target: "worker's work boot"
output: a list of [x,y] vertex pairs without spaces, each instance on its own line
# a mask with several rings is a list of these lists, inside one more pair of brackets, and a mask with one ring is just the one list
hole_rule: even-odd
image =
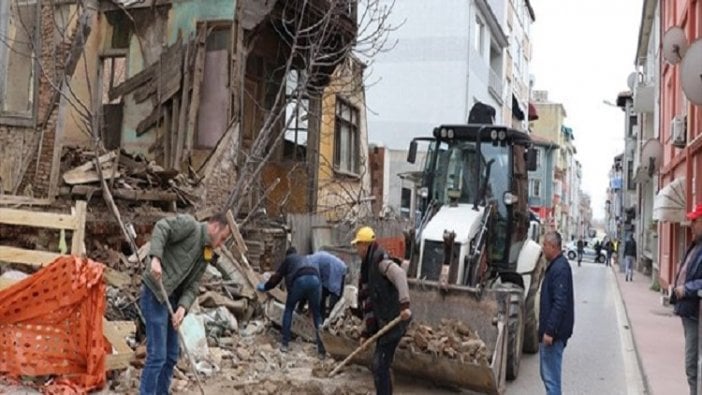
[[280,348],[280,352],[284,353],[288,353],[289,352],[289,348],[288,345],[281,345]]

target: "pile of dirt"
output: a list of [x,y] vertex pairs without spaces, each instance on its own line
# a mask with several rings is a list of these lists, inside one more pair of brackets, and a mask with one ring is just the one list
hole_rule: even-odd
[[[409,350],[415,353],[423,353],[435,355],[440,355],[465,362],[485,365],[489,364],[490,357],[486,346],[478,334],[465,323],[457,320],[447,319],[441,321],[438,327],[429,325],[425,323],[416,321],[411,322],[405,335],[401,340],[398,348]],[[362,328],[362,321],[348,311],[331,322],[328,330],[330,334],[358,341]]]

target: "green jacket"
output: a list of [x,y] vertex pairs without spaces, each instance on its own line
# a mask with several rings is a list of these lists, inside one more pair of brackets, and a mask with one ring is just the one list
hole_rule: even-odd
[[157,282],[153,279],[150,273],[150,262],[152,257],[157,257],[161,259],[163,286],[169,296],[176,292],[180,292],[180,298],[178,304],[188,310],[193,303],[198,293],[199,282],[206,269],[207,264],[203,255],[204,247],[211,242],[207,230],[207,225],[198,221],[190,215],[176,215],[178,216],[161,219],[155,224],[152,234],[149,258],[143,276],[143,281],[156,296],[162,304],[164,300]]

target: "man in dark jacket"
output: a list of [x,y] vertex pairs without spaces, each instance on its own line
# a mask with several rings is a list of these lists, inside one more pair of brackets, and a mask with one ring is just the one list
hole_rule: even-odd
[[374,231],[369,227],[363,227],[358,230],[355,238],[352,242],[356,247],[358,254],[362,260],[359,294],[359,307],[363,310],[364,328],[361,337],[361,344],[368,338],[397,317],[402,317],[403,322],[378,339],[373,358],[372,368],[377,395],[392,395],[392,383],[390,369],[396,349],[406,330],[408,322],[411,317],[409,291],[406,274],[404,270],[394,262],[376,242]]
[[313,316],[314,325],[317,332],[317,348],[320,356],[324,356],[325,351],[318,332],[322,321],[320,309],[321,291],[321,282],[318,268],[305,257],[298,254],[295,248],[291,247],[286,253],[286,257],[275,272],[267,282],[258,284],[257,291],[265,292],[276,287],[284,277],[287,290],[287,296],[282,325],[282,338],[281,351],[287,353],[291,336],[292,317],[295,307],[302,300],[308,300]]
[[682,318],[685,340],[685,359],[686,373],[691,395],[697,393],[698,345],[699,305],[698,291],[702,289],[702,204],[698,204],[692,212],[688,213],[687,218],[692,221],[693,241],[687,250],[681,266],[676,276],[674,292],[671,296],[671,303],[675,304],[674,313]]
[[544,255],[549,262],[542,285],[540,299],[539,327],[540,349],[540,371],[547,395],[561,394],[561,370],[563,353],[568,340],[572,335],[574,323],[574,302],[572,274],[571,268],[567,260],[562,254],[562,240],[560,234],[556,232],[549,232],[544,236],[543,251]]
[[629,235],[629,237],[625,244],[624,251],[625,275],[625,281],[633,281],[633,277],[634,267],[636,261],[637,251],[636,241],[634,241],[633,233]]
[[577,253],[577,258],[578,266],[581,266],[584,250],[584,241],[580,238],[579,238],[576,245]]
[[[179,357],[179,342],[177,329],[197,295],[199,283],[208,263],[215,259],[213,249],[218,247],[231,235],[225,214],[213,216],[207,223],[200,223],[187,214],[160,220],[154,225],[149,254],[152,259],[144,272],[140,306],[145,321],[147,344],[147,356],[140,383],[140,395],[168,394],[174,367]],[[176,309],[169,325],[168,317],[169,313],[161,287],[162,285],[172,306]]]

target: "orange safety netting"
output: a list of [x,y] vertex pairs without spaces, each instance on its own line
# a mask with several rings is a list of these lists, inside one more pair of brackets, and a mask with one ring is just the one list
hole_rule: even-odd
[[106,380],[105,361],[107,343],[103,335],[103,317],[105,309],[105,285],[102,279],[104,266],[89,259],[66,256],[58,259],[38,272],[7,289],[0,291],[0,373],[14,377],[56,375],[61,377],[42,389],[48,394],[81,394],[103,386]]

